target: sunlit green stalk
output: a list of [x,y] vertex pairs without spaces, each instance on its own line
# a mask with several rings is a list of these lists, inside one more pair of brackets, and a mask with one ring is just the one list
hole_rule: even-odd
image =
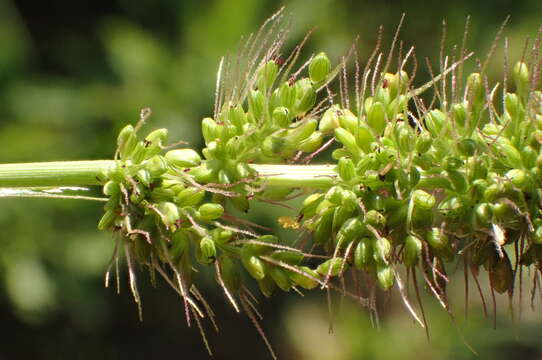
[[[114,165],[114,160],[92,160],[88,161],[68,161],[33,163],[0,164],[0,187],[50,187],[103,185],[107,169]],[[263,183],[267,186],[281,186],[307,188],[327,188],[332,185],[335,177],[334,165],[278,165],[254,164],[250,167],[256,170]]]

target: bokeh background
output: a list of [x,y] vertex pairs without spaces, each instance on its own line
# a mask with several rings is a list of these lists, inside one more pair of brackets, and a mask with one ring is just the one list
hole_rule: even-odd
[[[151,126],[168,127],[173,138],[184,139],[197,147],[201,146],[199,120],[212,112],[215,75],[220,56],[235,49],[242,36],[257,30],[260,24],[283,4],[269,0],[198,0],[24,1],[0,0],[0,163],[11,162],[109,158],[113,153],[116,132],[128,122],[136,122],[140,108],[150,106],[153,111]],[[100,204],[63,200],[0,200],[0,359],[208,359],[196,328],[187,329],[180,300],[169,288],[160,282],[156,289],[141,281],[145,320],[140,323],[125,281],[120,295],[103,287],[103,275],[112,252],[113,240],[95,229],[101,211]],[[316,292],[303,298],[293,294],[280,294],[260,302],[264,327],[280,359],[510,359],[542,359],[542,315],[526,306],[522,309],[521,320],[512,323],[506,297],[498,298],[497,329],[492,328],[492,318],[485,318],[478,299],[471,300],[468,322],[464,318],[462,281],[456,281],[451,290],[455,322],[431,299],[425,301],[431,329],[431,342],[426,340],[424,331],[409,318],[396,295],[386,300],[379,330],[373,328],[366,311],[346,301],[334,300],[333,334],[329,334],[329,320],[324,294]],[[534,37],[542,21],[542,4],[539,0],[378,1],[285,0],[293,21],[289,47],[299,41],[309,29],[315,29],[306,49],[306,55],[324,50],[335,60],[345,53],[359,34],[358,50],[362,59],[372,52],[379,24],[385,25],[384,41],[388,44],[403,11],[408,14],[400,37],[407,46],[415,44],[418,60],[428,56],[437,65],[442,21],[448,22],[447,48],[460,42],[466,16],[471,15],[470,47],[483,59],[500,24],[511,14],[505,34],[510,40],[512,60],[520,59],[525,37]],[[210,281],[205,291],[218,316],[222,332],[208,336],[216,359],[266,359],[271,357],[247,318],[236,315]],[[259,206],[251,212],[254,218],[273,226],[273,219],[285,210]],[[502,77],[502,62],[498,50],[489,75]],[[478,357],[468,350],[465,340],[477,350]]]

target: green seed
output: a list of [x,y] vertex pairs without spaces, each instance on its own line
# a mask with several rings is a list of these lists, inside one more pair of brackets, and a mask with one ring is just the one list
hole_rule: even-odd
[[319,130],[324,133],[330,133],[334,131],[334,129],[340,126],[339,121],[339,117],[342,113],[342,111],[338,105],[333,105],[325,111],[323,115],[320,120],[319,126]]
[[373,255],[375,260],[377,264],[387,264],[392,251],[392,247],[391,243],[386,237],[380,237],[374,240],[373,247],[374,251]]
[[385,128],[387,124],[386,114],[386,110],[383,104],[379,102],[374,102],[367,114],[367,121],[368,125],[372,128],[375,133],[379,135],[382,135]]
[[267,297],[271,296],[276,287],[276,285],[272,278],[270,276],[266,276],[258,281],[259,288],[263,295]]
[[373,249],[372,245],[373,241],[370,239],[365,237],[360,240],[357,245],[354,254],[354,263],[357,269],[363,270],[367,270],[373,262]]
[[324,81],[330,72],[331,66],[329,59],[325,53],[321,52],[315,56],[312,60],[309,65],[309,74],[310,78],[313,83],[319,83]]
[[201,158],[197,152],[191,149],[174,149],[176,150],[171,150],[166,153],[164,157],[167,162],[173,166],[180,168],[186,168],[198,166],[201,162]]
[[337,167],[337,172],[343,181],[348,182],[353,181],[356,177],[356,171],[355,166],[353,162],[350,158],[342,157],[341,157],[338,162]]
[[[348,266],[345,262],[344,259],[335,257],[326,261],[322,263],[317,267],[316,272],[322,276],[327,276],[329,271],[331,277],[337,276],[341,273],[341,269],[346,272]],[[330,270],[331,267],[331,272]]]
[[442,249],[447,245],[449,240],[447,235],[446,235],[442,232],[440,228],[434,227],[426,233],[426,240],[431,247],[438,250]]
[[108,229],[113,226],[118,216],[116,211],[112,210],[107,210],[101,218],[98,223],[97,228],[100,230],[104,230]]
[[415,206],[420,208],[424,210],[430,210],[435,206],[436,202],[436,200],[434,196],[428,193],[423,190],[416,190],[412,193],[411,197],[412,201],[413,201]]
[[[314,280],[320,278],[320,275],[315,271],[306,266],[297,267],[303,274],[295,272],[291,272],[289,277],[292,282],[296,285],[308,290],[313,289],[318,285],[318,281]],[[310,276],[310,277],[303,275],[306,274]]]
[[272,117],[274,122],[278,127],[285,128],[289,126],[291,122],[291,118],[289,109],[281,106],[281,107],[274,108]]
[[201,205],[198,210],[200,217],[203,220],[214,220],[219,218],[223,215],[224,211],[224,209],[220,204],[210,203],[206,203],[202,205]]
[[280,289],[284,291],[289,291],[291,287],[292,286],[291,281],[286,271],[283,269],[277,266],[271,266],[269,267],[268,268],[268,274],[273,280]]
[[194,187],[188,187],[178,193],[175,197],[175,202],[179,204],[181,207],[190,206],[194,206],[200,203],[203,199],[205,195],[205,191]]
[[257,90],[251,90],[248,99],[249,108],[249,112],[254,116],[255,120],[259,122],[263,119],[264,113],[266,106],[266,102],[265,97],[261,91]]
[[156,178],[160,176],[166,172],[168,168],[168,165],[166,161],[163,157],[159,155],[155,155],[148,160],[146,161],[144,166],[152,178]]
[[303,115],[308,111],[315,105],[316,99],[316,92],[309,79],[305,77],[304,79],[298,80],[295,85],[296,89],[296,96],[297,98],[295,106],[295,110],[296,116]]
[[265,277],[266,273],[264,263],[257,257],[252,255],[244,254],[240,257],[245,268],[253,278],[257,280],[261,280]]
[[394,284],[395,280],[395,275],[393,270],[390,266],[386,265],[377,265],[377,279],[379,284],[381,288],[385,291],[389,290]]
[[405,239],[405,243],[403,253],[403,260],[406,267],[412,267],[416,265],[421,255],[423,246],[422,245],[422,241],[417,237],[412,235],[408,235]]
[[269,61],[258,70],[258,84],[259,88],[265,91],[270,88],[271,88],[277,76],[278,71],[278,67],[274,60]]
[[179,211],[177,207],[178,206],[171,202],[162,202],[157,205],[157,208],[161,215],[161,220],[163,221],[166,226],[173,226],[180,217],[179,214]]

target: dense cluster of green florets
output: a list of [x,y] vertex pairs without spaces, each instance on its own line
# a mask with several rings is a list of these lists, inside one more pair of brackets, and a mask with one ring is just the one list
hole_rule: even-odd
[[[356,93],[355,106],[333,104],[330,83],[345,64],[332,71],[327,55],[320,53],[308,61],[308,76],[299,78],[302,70],[289,75],[289,65],[265,58],[248,81],[243,94],[221,102],[214,117],[202,120],[202,133],[206,144],[201,155],[190,149],[164,150],[167,132],[164,128],[150,133],[142,141],[138,137],[139,127],[126,126],[118,137],[118,159],[103,190],[110,198],[98,228],[113,231],[125,249],[129,265],[136,261],[162,274],[192,308],[201,315],[195,300],[204,301],[196,287],[196,266],[215,266],[216,278],[233,305],[248,303],[244,271],[257,281],[261,292],[268,297],[276,287],[286,291],[295,288],[334,288],[333,277],[345,278],[349,272],[364,272],[364,289],[390,290],[404,267],[415,277],[418,268],[428,289],[446,305],[446,263],[462,260],[475,277],[481,265],[487,269],[492,290],[512,293],[519,267],[542,264],[542,177],[542,93],[533,89],[537,75],[522,61],[513,68],[514,92],[505,90],[501,103],[480,72],[470,74],[463,89],[451,82],[453,98],[446,99],[446,87],[433,84],[439,105],[425,106],[405,69],[392,73],[383,73],[374,79],[372,88]],[[224,209],[248,212],[251,201],[268,200],[275,202],[288,199],[295,186],[269,186],[254,164],[284,164],[285,173],[289,164],[309,159],[333,143],[337,143],[331,155],[336,162],[335,173],[326,184],[307,193],[298,217],[287,224],[307,235],[295,245],[282,243],[275,235],[258,235],[250,223]],[[450,69],[439,79],[444,82]]]

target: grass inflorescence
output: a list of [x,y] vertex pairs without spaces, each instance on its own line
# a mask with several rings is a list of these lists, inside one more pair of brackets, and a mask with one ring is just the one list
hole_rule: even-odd
[[[440,71],[429,83],[415,88],[414,81],[417,64],[413,48],[396,50],[396,40],[386,57],[379,45],[361,70],[355,48],[334,67],[324,53],[315,54],[295,70],[304,41],[284,60],[280,52],[288,30],[279,26],[280,12],[243,46],[237,57],[225,57],[220,65],[214,115],[202,120],[202,134],[206,144],[201,154],[189,148],[171,149],[166,146],[167,130],[158,129],[140,138],[147,111],[137,126],[128,125],[120,132],[115,165],[108,171],[104,192],[109,198],[98,227],[113,232],[117,241],[113,265],[124,252],[128,264],[130,285],[137,303],[141,304],[137,290],[135,264],[147,266],[153,276],[161,275],[182,298],[188,323],[207,317],[213,321],[213,313],[198,288],[198,266],[212,266],[218,285],[237,312],[246,312],[263,336],[248,279],[252,277],[265,297],[279,289],[283,291],[318,288],[336,290],[376,312],[374,294],[397,287],[408,310],[422,325],[426,316],[420,317],[406,294],[404,278],[417,287],[421,282],[448,311],[447,289],[449,264],[463,263],[466,279],[488,275],[491,293],[507,293],[512,300],[524,268],[532,268],[533,287],[541,287],[539,271],[542,264],[542,92],[538,90],[540,71],[540,34],[532,45],[532,50],[507,70],[504,84],[490,84],[485,73],[485,64],[463,78],[463,63],[474,54],[461,50],[450,58],[441,54]],[[279,204],[295,196],[305,196],[296,218],[280,217],[280,224],[300,232],[299,241],[288,245],[262,227],[241,218],[255,200]],[[303,183],[305,174],[315,180],[318,167],[299,167],[332,148],[333,169],[321,174],[325,181]],[[278,174],[258,172],[265,165],[277,164]],[[273,175],[291,176],[291,182],[273,183]],[[397,67],[391,70],[393,58],[398,58]]]

